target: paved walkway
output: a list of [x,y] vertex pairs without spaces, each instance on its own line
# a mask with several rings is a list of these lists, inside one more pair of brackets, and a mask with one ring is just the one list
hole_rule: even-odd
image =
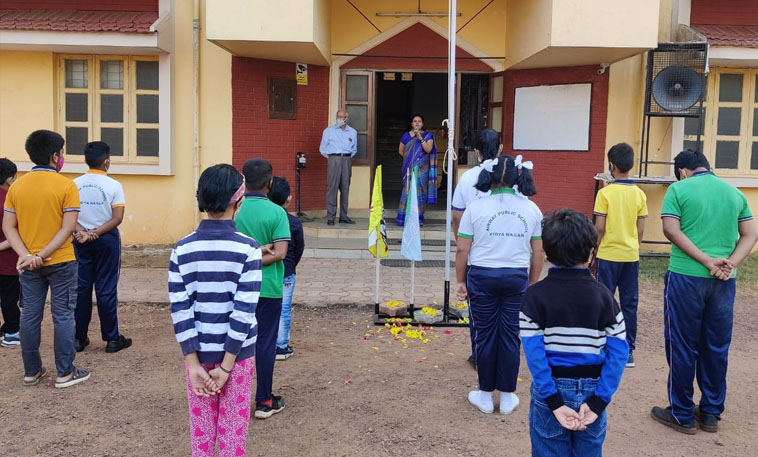
[[[311,306],[337,305],[373,305],[375,296],[375,260],[352,260],[303,258],[297,270],[297,280],[293,303]],[[168,304],[167,283],[167,270],[163,268],[122,268],[119,286],[119,298],[121,302]],[[415,268],[415,306],[421,306],[436,301],[442,305],[444,294],[444,268]],[[381,266],[380,301],[396,300],[409,302],[410,288],[410,268]],[[455,273],[451,267],[451,299],[454,299]]]

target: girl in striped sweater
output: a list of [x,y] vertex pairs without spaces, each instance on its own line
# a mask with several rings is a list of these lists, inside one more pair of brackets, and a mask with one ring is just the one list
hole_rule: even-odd
[[237,232],[233,218],[245,191],[244,178],[232,165],[218,164],[205,170],[199,178],[197,196],[199,210],[208,213],[196,230],[179,241],[172,251],[169,268],[169,294],[174,331],[185,358],[192,456],[214,456],[218,440],[218,456],[245,456],[257,329],[255,313],[261,285],[261,249],[253,239]]

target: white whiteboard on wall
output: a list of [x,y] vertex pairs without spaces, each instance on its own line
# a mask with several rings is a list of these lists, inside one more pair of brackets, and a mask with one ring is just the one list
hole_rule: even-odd
[[513,138],[513,150],[584,151],[589,151],[590,121],[590,111],[592,87],[591,83],[577,84],[549,85],[529,87],[519,87],[515,89]]

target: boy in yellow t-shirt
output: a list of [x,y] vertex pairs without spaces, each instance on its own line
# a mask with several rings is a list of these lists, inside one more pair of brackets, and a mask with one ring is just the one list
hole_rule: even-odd
[[633,353],[636,341],[638,297],[639,247],[643,235],[645,220],[648,214],[645,193],[628,177],[634,163],[634,152],[631,146],[626,143],[615,144],[608,152],[609,169],[614,181],[599,191],[594,205],[595,223],[598,234],[597,279],[615,295],[617,287],[619,291],[619,300],[626,327],[626,337],[630,348],[626,367],[635,367]]
[[30,158],[36,165],[10,187],[4,205],[3,230],[11,246],[19,257],[16,267],[19,273],[22,308],[20,319],[20,337],[25,375],[23,381],[24,386],[36,386],[47,373],[40,356],[41,323],[47,294],[50,289],[50,306],[54,327],[54,346],[57,375],[55,386],[59,388],[72,386],[89,378],[89,370],[74,367],[74,336],[78,270],[71,237],[75,229],[80,206],[78,189],[73,181],[59,174],[64,162],[64,140],[58,133],[46,130],[36,130],[26,139],[25,148]]

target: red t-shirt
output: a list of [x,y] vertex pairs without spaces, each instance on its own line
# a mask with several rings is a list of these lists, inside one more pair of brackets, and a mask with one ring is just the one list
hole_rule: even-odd
[[[16,265],[18,257],[13,249],[10,248],[5,250],[0,251],[0,275],[17,275]],[[0,242],[7,240],[1,228],[3,219],[5,212],[3,209],[7,193],[5,189],[0,188]]]

